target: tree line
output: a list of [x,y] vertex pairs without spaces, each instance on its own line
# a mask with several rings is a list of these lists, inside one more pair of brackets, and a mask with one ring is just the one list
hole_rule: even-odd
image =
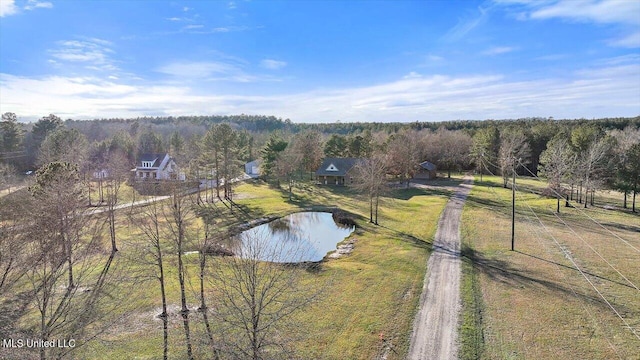
[[[634,130],[640,128],[640,117],[566,120],[536,118],[504,120],[397,123],[357,123],[297,124],[271,116],[194,116],[123,119],[108,119],[89,121],[62,120],[53,114],[44,117],[35,123],[27,125],[19,123],[14,113],[4,113],[0,125],[0,154],[4,170],[0,171],[6,180],[19,171],[33,170],[46,163],[65,146],[75,149],[69,152],[84,159],[71,159],[86,173],[104,168],[114,153],[132,166],[141,154],[169,152],[183,168],[188,167],[193,177],[209,172],[217,185],[225,178],[232,178],[240,174],[242,163],[261,158],[266,178],[277,174],[274,180],[292,184],[294,173],[308,172],[311,177],[323,157],[370,158],[375,152],[388,154],[389,174],[399,177],[401,181],[411,178],[418,162],[428,160],[446,171],[474,168],[478,171],[502,174],[505,180],[516,159],[515,170],[522,175],[540,174],[569,184],[569,191],[558,188],[559,181],[555,180],[553,190],[562,190],[582,203],[586,195],[604,187],[623,192],[623,206],[627,208],[627,197],[636,191],[634,144],[638,142]],[[567,149],[562,156],[542,155],[549,147],[559,151],[558,147]],[[548,163],[553,159],[571,165],[560,177],[560,165]],[[225,197],[233,195],[229,186],[222,191]],[[278,167],[275,161],[278,155],[285,158]],[[561,137],[567,141],[566,146],[559,143]],[[220,198],[218,186],[215,195]],[[589,147],[597,142],[598,147]]]
[[[635,201],[640,175],[640,129],[638,118],[577,122],[532,119],[525,121],[489,122],[475,128],[462,121],[461,128],[421,127],[414,124],[393,124],[381,130],[373,126],[348,133],[327,133],[314,125],[284,128],[269,132],[254,131],[233,122],[190,123],[162,133],[164,122],[146,124],[141,118],[99,139],[84,131],[95,125],[63,120],[52,114],[25,128],[13,113],[4,113],[1,125],[2,182],[7,183],[21,169],[37,169],[28,189],[19,196],[0,199],[0,295],[2,306],[14,308],[1,330],[3,337],[35,335],[42,340],[97,337],[116,321],[126,297],[112,295],[124,291],[120,284],[132,284],[144,277],[156,280],[163,308],[159,316],[164,322],[164,359],[168,348],[166,284],[167,265],[178,279],[180,295],[180,315],[187,358],[196,358],[191,321],[202,321],[207,328],[204,341],[216,356],[259,359],[281,347],[277,340],[286,338],[278,323],[302,304],[289,293],[295,290],[292,274],[281,267],[259,264],[259,241],[247,258],[224,260],[230,268],[208,261],[204,254],[218,251],[219,241],[228,236],[217,231],[222,205],[242,221],[248,220],[234,201],[233,179],[242,175],[242,165],[248,160],[261,159],[264,179],[285,188],[291,201],[296,182],[310,180],[324,157],[348,157],[361,159],[354,170],[354,187],[368,197],[370,221],[377,224],[379,199],[389,188],[389,181],[407,187],[415,174],[417,164],[427,159],[444,172],[474,169],[480,174],[499,174],[506,180],[514,172],[525,175],[541,175],[548,179],[551,196],[573,199],[585,206],[592,204],[595,190],[612,188],[621,192],[625,209],[630,195],[632,212],[636,210]],[[187,196],[180,187],[172,187],[167,205],[155,204],[138,213],[131,212],[125,219],[117,209],[120,200],[120,188],[140,154],[170,152],[192,180],[205,180],[204,191]],[[187,265],[182,256],[189,245],[199,249],[199,286],[201,317],[195,317],[186,300]],[[138,228],[148,247],[122,255],[118,226],[124,222]],[[106,169],[110,177],[100,181],[100,197],[97,205],[88,197],[93,171]],[[263,309],[254,302],[238,302],[247,293],[272,298],[279,308]],[[73,349],[40,349],[39,358],[61,357]],[[28,334],[17,323],[24,314],[29,314]],[[261,322],[248,315],[262,311],[272,315]],[[212,298],[204,287],[215,288],[223,298]],[[152,266],[129,268],[141,258]]]

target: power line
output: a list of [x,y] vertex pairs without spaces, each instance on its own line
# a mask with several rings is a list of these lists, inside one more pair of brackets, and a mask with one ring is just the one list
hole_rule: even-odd
[[611,264],[583,238],[572,228],[559,216],[555,214],[556,217],[571,230],[572,234],[573,233],[595,253],[615,271],[623,278],[634,288],[640,292],[640,288],[633,283],[619,271]]
[[622,321],[628,329],[632,332],[634,336],[640,340],[640,335],[637,334],[634,328],[630,326],[627,322],[613,306],[604,296],[591,281],[582,270],[576,263],[571,255],[567,253],[566,249],[563,249],[561,245],[540,219],[535,212],[527,202],[523,199],[524,202],[536,218],[540,224],[550,236],[558,246],[565,256],[573,265],[580,273],[591,286],[603,300],[613,311]]
[[[568,277],[562,271],[559,264],[555,262],[550,262],[555,265],[557,274],[559,274],[563,281],[566,285],[571,291],[576,299],[581,305],[583,309],[591,319],[593,323],[594,327],[600,329],[604,333],[602,324],[598,320],[597,316],[585,305],[584,301],[580,301],[580,298],[577,293],[573,285],[568,281]],[[553,254],[546,244],[543,242],[542,237],[537,228],[533,226],[533,222],[531,218],[527,215],[523,214],[527,220],[531,229],[533,230],[534,237],[537,241],[545,250],[553,258]],[[615,352],[619,359],[622,359],[616,348],[610,340],[608,336],[603,336],[609,345],[610,348]],[[523,195],[520,195],[521,200]]]
[[[598,222],[578,207],[573,207],[576,209],[583,215],[590,219],[591,220],[605,230],[615,237],[629,246],[635,250],[635,251],[640,253],[640,249],[639,249],[631,244],[627,241],[623,239],[619,236]],[[542,182],[542,180],[535,174],[525,165],[521,162],[520,161],[520,165],[524,167],[530,174],[534,176],[537,180]],[[562,195],[558,193],[555,189],[551,189],[557,196],[562,197]]]
[[[581,305],[583,309],[590,318],[595,328],[601,330],[606,335],[602,337],[607,341],[610,348],[612,349],[619,359],[622,359],[618,351],[604,331],[602,326],[599,322],[597,317],[594,314],[578,296],[575,289],[568,280],[566,275],[562,272],[559,264],[555,262],[551,262],[556,266],[556,272],[571,291],[576,299]],[[533,231],[534,237],[550,256],[554,256],[542,240],[537,228],[533,226],[533,222],[530,217],[523,213],[530,227]],[[493,186],[486,185],[494,195],[494,196],[500,203],[502,200],[495,190]],[[492,175],[498,177],[488,169],[487,170]]]
[[[616,272],[626,281],[634,288],[640,292],[640,288],[633,283],[608,261],[580,235],[563,219],[557,214],[554,214],[564,225],[586,245],[604,261],[608,265]],[[537,195],[536,193],[528,189],[524,188],[524,190],[532,194]],[[521,190],[522,192],[522,187]]]

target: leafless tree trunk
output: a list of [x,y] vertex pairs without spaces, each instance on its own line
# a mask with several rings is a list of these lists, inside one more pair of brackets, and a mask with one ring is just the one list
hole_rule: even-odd
[[521,162],[525,164],[528,160],[530,155],[530,149],[525,136],[523,133],[514,131],[508,131],[501,134],[501,141],[498,158],[500,169],[503,180],[503,187],[507,188],[508,179],[512,174],[519,167]]
[[394,174],[398,174],[400,177],[400,182],[405,184],[408,189],[410,181],[419,162],[419,138],[416,132],[412,131],[395,134],[392,141],[388,145],[388,162],[389,160],[388,168],[392,170]]
[[160,220],[159,205],[155,201],[148,205],[138,218],[132,217],[131,222],[137,226],[142,232],[147,242],[150,246],[150,250],[144,255],[152,257],[151,263],[156,267],[156,279],[158,280],[162,306],[162,312],[157,316],[163,320],[163,359],[166,360],[168,357],[168,319],[167,304],[165,284],[164,266]]
[[219,302],[215,309],[215,314],[221,326],[220,335],[225,345],[224,350],[231,358],[260,359],[277,359],[288,358],[288,342],[292,337],[305,333],[296,328],[303,325],[289,321],[292,315],[301,310],[317,297],[319,290],[305,287],[299,280],[305,270],[302,264],[298,267],[284,265],[280,262],[297,262],[306,249],[285,250],[285,247],[271,244],[266,236],[255,231],[242,238],[242,244],[235,249],[237,257],[222,258],[214,270],[213,284],[219,296]]
[[587,208],[589,192],[594,190],[604,167],[604,160],[609,152],[610,146],[606,139],[598,139],[600,140],[595,140],[591,143],[583,154],[580,154],[581,159],[580,164],[580,171],[583,175],[584,183],[584,191],[582,191],[582,183],[581,186],[581,193],[580,200],[584,200],[584,208]]
[[112,249],[112,254],[114,254],[118,251],[116,241],[116,221],[115,216],[118,203],[121,186],[126,177],[128,168],[128,161],[125,155],[120,153],[109,154],[110,157],[107,166],[108,175],[107,194],[107,211],[109,226]]
[[295,151],[294,147],[289,146],[279,154],[275,164],[275,174],[279,180],[281,179],[287,184],[289,200],[290,202],[292,199],[292,191],[294,183],[294,175],[296,171],[299,167],[301,163],[302,159],[301,155]]
[[[30,188],[34,198],[29,203],[30,212],[29,221],[23,221],[21,230],[29,240],[29,246],[25,247],[26,257],[29,261],[29,268],[25,276],[31,288],[33,300],[39,315],[39,339],[45,341],[54,337],[58,339],[68,339],[83,334],[88,330],[93,333],[101,331],[99,326],[89,326],[97,321],[109,306],[100,302],[106,298],[104,290],[108,283],[106,275],[108,268],[97,277],[93,276],[98,258],[93,252],[99,245],[101,229],[97,220],[84,212],[86,204],[84,196],[84,186],[79,180],[76,167],[66,163],[52,163],[38,170],[36,177],[36,184]],[[39,351],[42,359],[52,356],[60,357],[71,350],[54,348],[48,349],[42,347]],[[90,289],[91,294],[87,294],[79,289]],[[66,274],[67,280],[62,280]],[[64,281],[67,286],[61,286]]]
[[181,317],[182,315],[186,342],[187,355],[190,360],[193,359],[193,355],[190,331],[189,312],[186,299],[185,282],[185,267],[183,259],[184,251],[183,249],[186,241],[186,228],[187,224],[191,218],[191,212],[189,208],[188,197],[181,194],[177,186],[173,191],[171,206],[170,210],[164,214],[171,238],[176,246],[178,261],[178,276],[180,288],[181,300]]
[[310,174],[310,180],[313,180],[313,174],[320,165],[324,156],[323,151],[322,136],[317,131],[309,131],[298,134],[293,141],[293,150],[300,158],[302,168]]
[[356,165],[353,170],[354,188],[366,194],[370,200],[370,222],[373,223],[378,224],[378,215],[379,196],[387,190],[387,184],[386,177],[388,160],[381,155],[375,155],[370,159],[363,160]]
[[205,228],[204,237],[200,244],[199,249],[199,285],[200,305],[199,310],[202,314],[208,340],[214,354],[214,359],[219,359],[219,350],[216,345],[213,335],[213,333],[209,318],[209,312],[206,300],[205,291],[205,284],[207,252],[208,252],[213,240],[213,235],[210,228],[215,222],[212,216],[203,216],[203,220],[205,223]]

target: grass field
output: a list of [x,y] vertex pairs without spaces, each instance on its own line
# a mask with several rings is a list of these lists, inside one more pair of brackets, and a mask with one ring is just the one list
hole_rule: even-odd
[[[281,216],[306,209],[325,209],[329,207],[337,207],[355,214],[359,229],[350,236],[357,239],[356,248],[350,256],[324,262],[318,272],[304,272],[302,282],[315,288],[322,288],[321,296],[312,305],[296,315],[295,322],[301,325],[292,345],[298,357],[308,359],[404,359],[408,348],[412,324],[438,219],[448,198],[448,190],[414,189],[397,189],[381,200],[379,220],[380,227],[368,223],[368,202],[347,188],[320,187],[303,183],[296,188],[291,202],[286,193],[259,181],[252,181],[236,187],[236,199],[242,215],[241,221],[218,203],[223,210],[217,225],[221,231],[247,219],[269,216]],[[124,298],[121,309],[111,317],[117,320],[107,332],[77,351],[78,358],[113,359],[127,358],[154,359],[162,355],[162,322],[153,316],[159,313],[160,299],[156,280],[150,278],[143,282],[137,277],[119,284],[117,296]],[[171,265],[167,267],[169,306],[174,309],[174,315],[170,317],[170,359],[186,358],[181,318],[177,314],[180,302],[178,282],[175,267],[176,255],[169,255],[166,259]],[[119,266],[133,274],[150,265],[142,265],[136,256],[143,244],[139,230],[126,219],[124,212],[120,212],[118,218]],[[213,358],[205,342],[204,326],[198,313],[192,312],[192,328],[196,356],[200,359]],[[197,256],[187,257],[188,297],[189,306],[197,307]],[[225,266],[223,260],[217,259],[214,266]]]
[[640,289],[640,216],[627,211],[607,210],[598,207],[585,209],[561,207],[560,214],[555,214],[556,201],[532,193],[541,191],[545,185],[533,179],[518,179],[519,190],[516,201],[515,251],[511,251],[511,190],[502,188],[501,178],[485,176],[482,183],[477,180],[463,211],[462,229],[464,258],[462,291],[464,306],[461,328],[461,359],[640,359]]

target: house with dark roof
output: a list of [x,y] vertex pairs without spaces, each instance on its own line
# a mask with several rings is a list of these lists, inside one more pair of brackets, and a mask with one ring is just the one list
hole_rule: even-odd
[[436,165],[428,161],[423,161],[425,162],[420,163],[416,172],[415,171],[414,179],[431,179],[436,178],[436,169],[437,171]]
[[353,158],[325,158],[323,162],[315,173],[318,183],[326,185],[340,185],[351,184],[353,180],[351,172],[355,166],[361,159]]
[[135,180],[176,180],[185,181],[185,175],[179,168],[172,157],[167,153],[162,154],[142,154],[138,160],[136,168],[132,170],[136,173],[134,176]]

